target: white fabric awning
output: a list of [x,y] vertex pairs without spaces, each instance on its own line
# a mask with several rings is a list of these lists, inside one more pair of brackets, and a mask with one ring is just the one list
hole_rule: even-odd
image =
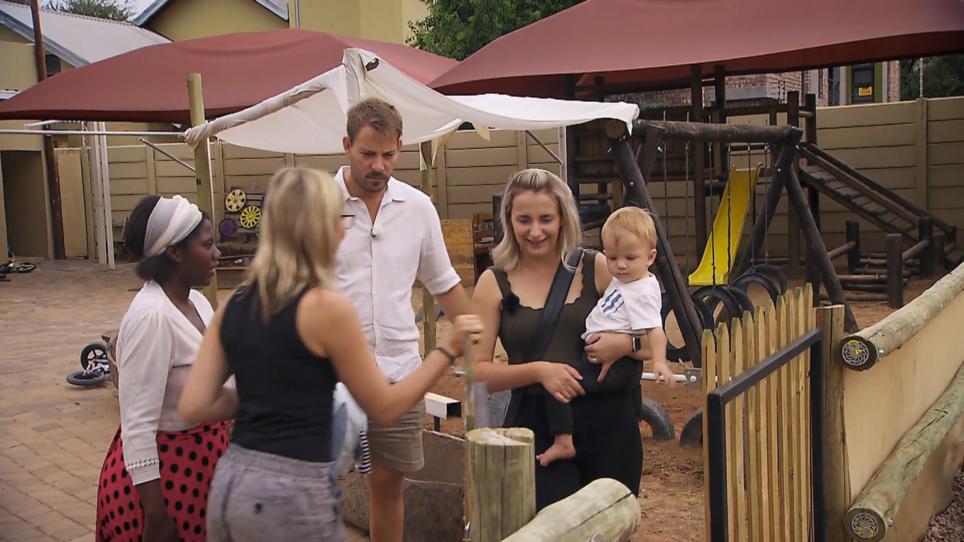
[[186,140],[193,147],[208,137],[215,137],[235,145],[278,152],[313,154],[339,153],[343,151],[342,139],[345,134],[346,114],[351,105],[374,96],[393,104],[400,112],[404,123],[403,143],[410,144],[438,139],[454,131],[464,122],[470,122],[485,137],[488,129],[538,130],[579,124],[597,119],[614,119],[625,122],[630,133],[632,121],[640,114],[635,104],[573,101],[488,94],[473,96],[446,96],[420,84],[372,53],[361,49],[345,49],[342,65],[250,108],[217,119],[187,130]]

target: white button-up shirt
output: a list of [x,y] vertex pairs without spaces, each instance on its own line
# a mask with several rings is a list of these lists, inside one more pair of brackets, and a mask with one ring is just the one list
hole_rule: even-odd
[[434,295],[444,294],[460,283],[460,277],[452,267],[443,239],[439,217],[430,198],[415,188],[394,178],[390,179],[373,224],[365,202],[349,194],[343,177],[348,168],[342,167],[334,177],[345,197],[345,213],[355,217],[337,252],[337,281],[342,292],[353,302],[368,340],[369,345],[382,372],[391,382],[397,382],[415,370],[420,364],[419,335],[411,300],[413,283],[417,279]]

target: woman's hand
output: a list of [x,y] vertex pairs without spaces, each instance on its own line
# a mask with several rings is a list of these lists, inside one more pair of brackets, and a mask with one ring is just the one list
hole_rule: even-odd
[[579,383],[582,378],[576,369],[568,365],[562,363],[548,362],[536,362],[541,364],[539,381],[551,396],[563,403],[568,403],[575,397],[579,395],[584,395],[585,391]]
[[180,540],[176,523],[168,515],[161,490],[159,478],[148,482],[136,485],[135,488],[139,493],[144,511],[144,529],[142,537],[143,542],[176,542]]
[[465,314],[455,317],[453,324],[453,331],[448,334],[444,340],[444,346],[457,357],[462,356],[466,346],[467,339],[471,341],[471,344],[477,344],[479,340],[479,336],[483,330],[482,321],[480,317],[474,314]]
[[595,364],[610,365],[619,359],[628,355],[632,354],[632,339],[630,335],[623,333],[614,333],[603,332],[593,334],[586,342],[585,353],[586,351],[588,361]]

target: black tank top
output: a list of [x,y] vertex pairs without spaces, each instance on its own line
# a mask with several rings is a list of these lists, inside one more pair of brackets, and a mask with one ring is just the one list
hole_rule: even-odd
[[256,286],[251,286],[238,291],[231,299],[225,311],[221,329],[221,339],[230,369],[236,377],[239,405],[232,441],[246,448],[294,459],[316,462],[331,461],[332,402],[336,376],[329,359],[316,356],[308,350],[299,337],[295,323],[297,307],[305,292],[300,293],[265,325],[260,314],[260,304]]
[[[595,251],[584,250],[582,262],[581,294],[571,303],[565,304],[562,310],[547,351],[540,359],[574,365],[579,361],[584,352],[584,345],[581,336],[585,329],[585,321],[597,302],[599,297],[595,282]],[[524,359],[531,339],[535,333],[543,308],[535,309],[521,305],[512,306],[504,301],[513,296],[506,272],[493,267],[493,272],[500,288],[503,299],[499,330],[499,337],[507,354],[509,364],[517,364],[532,361]]]

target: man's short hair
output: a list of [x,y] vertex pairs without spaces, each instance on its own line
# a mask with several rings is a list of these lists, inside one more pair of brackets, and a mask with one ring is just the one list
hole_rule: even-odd
[[393,105],[377,98],[369,98],[352,106],[347,113],[347,134],[350,142],[354,142],[359,131],[365,126],[370,126],[378,133],[391,135],[397,139],[401,138],[403,125],[401,116]]

